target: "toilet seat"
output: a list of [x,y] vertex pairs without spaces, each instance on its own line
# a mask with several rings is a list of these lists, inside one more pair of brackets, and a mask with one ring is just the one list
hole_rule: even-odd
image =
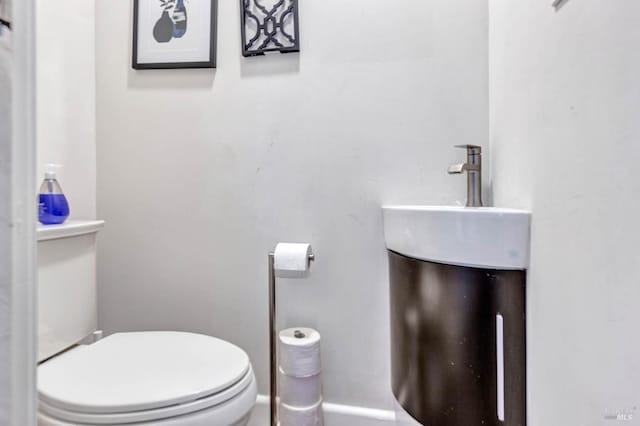
[[39,378],[38,388],[41,412],[58,419],[72,423],[93,424],[117,424],[153,421],[175,417],[208,409],[242,397],[244,393],[255,391],[255,381],[248,357],[244,351],[232,344],[212,337],[189,333],[171,332],[117,333],[88,346],[80,346],[41,365],[38,372]]

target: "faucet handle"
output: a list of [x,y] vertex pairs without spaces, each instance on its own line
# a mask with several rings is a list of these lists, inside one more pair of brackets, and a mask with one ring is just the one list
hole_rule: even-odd
[[456,145],[453,147],[464,149],[466,149],[468,155],[476,155],[481,154],[482,150],[482,147],[477,145],[465,144],[467,145]]

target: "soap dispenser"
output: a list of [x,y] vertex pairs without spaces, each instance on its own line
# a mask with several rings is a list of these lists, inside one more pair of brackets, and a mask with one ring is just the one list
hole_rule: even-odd
[[68,218],[70,211],[67,200],[57,180],[55,170],[61,166],[53,164],[49,164],[45,166],[45,175],[39,193],[39,222],[45,225],[62,224]]

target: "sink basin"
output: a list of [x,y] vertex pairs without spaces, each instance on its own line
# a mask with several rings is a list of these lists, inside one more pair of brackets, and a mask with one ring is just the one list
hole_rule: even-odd
[[448,206],[390,205],[383,207],[385,241],[388,249],[408,257],[434,262],[455,265],[507,270],[523,270],[529,267],[530,213],[526,211],[511,209],[486,207],[472,208]]

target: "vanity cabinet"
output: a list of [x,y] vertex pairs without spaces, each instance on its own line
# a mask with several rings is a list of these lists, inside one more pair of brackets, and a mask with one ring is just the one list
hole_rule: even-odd
[[526,275],[525,270],[501,270],[451,265],[415,259],[389,250],[392,390],[398,403],[420,424],[427,426],[526,426],[526,329],[525,325]]

